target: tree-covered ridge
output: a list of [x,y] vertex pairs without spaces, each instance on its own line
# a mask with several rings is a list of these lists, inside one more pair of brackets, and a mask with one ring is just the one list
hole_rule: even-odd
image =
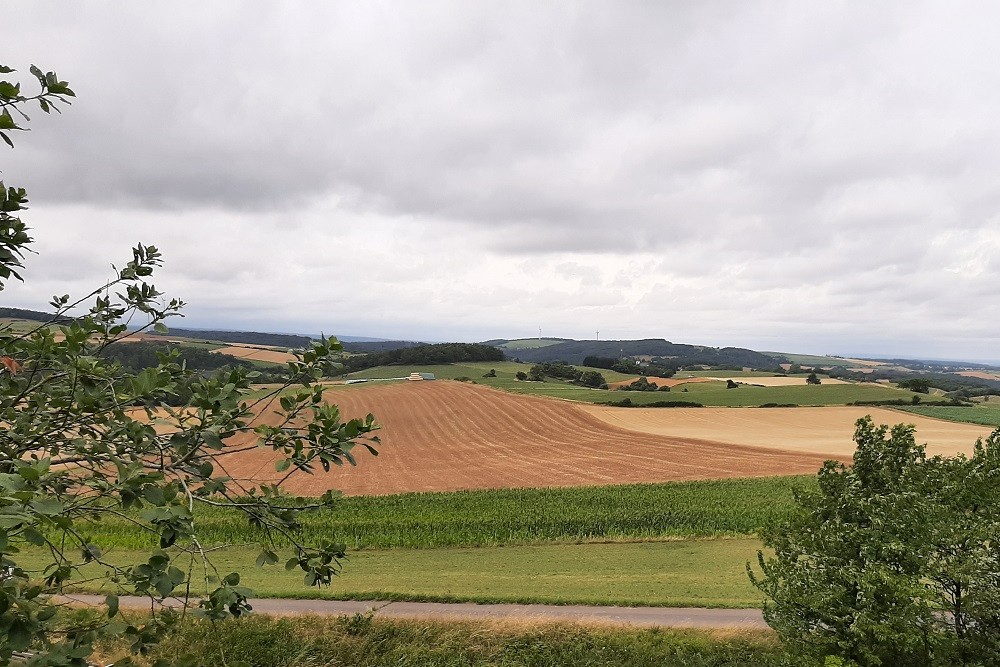
[[0,318],[20,319],[25,320],[36,321],[42,323],[50,323],[54,322],[63,323],[71,321],[72,318],[64,317],[58,317],[54,314],[28,309],[4,307],[0,307]]
[[444,343],[440,344],[426,344],[413,347],[350,357],[344,361],[347,371],[354,371],[386,365],[428,365],[463,362],[492,361],[504,361],[504,355],[501,350],[487,345],[462,343]]
[[353,353],[367,354],[416,347],[427,344],[415,341],[390,340],[386,341],[353,341],[355,342],[341,341],[345,351]]
[[661,357],[660,365],[678,367],[695,365],[724,366],[739,368],[772,369],[783,360],[748,349],[732,347],[717,348],[674,343],[661,339],[643,339],[639,340],[601,341],[569,341],[532,349],[522,349],[509,354],[525,362],[540,362],[561,360],[570,363],[582,364],[587,356],[619,359],[623,357]]
[[313,339],[306,335],[240,331],[212,330],[196,330],[170,327],[169,332],[150,332],[148,334],[170,338],[187,338],[200,340],[263,345],[299,349],[309,347]]
[[178,363],[182,363],[190,370],[216,370],[226,367],[240,367],[250,369],[255,368],[253,363],[227,355],[215,353],[201,348],[174,345],[164,342],[154,342],[139,341],[131,343],[111,345],[101,351],[100,356],[106,360],[118,362],[131,371],[138,371],[148,368],[153,368],[160,364],[161,356],[176,349]]

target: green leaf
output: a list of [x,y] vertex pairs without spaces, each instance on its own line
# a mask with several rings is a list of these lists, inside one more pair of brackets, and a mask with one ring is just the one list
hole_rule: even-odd
[[61,514],[64,510],[64,505],[60,500],[53,498],[44,498],[32,501],[30,505],[33,510],[39,514],[46,516],[53,516]]
[[156,322],[153,326],[153,328],[157,333],[166,334],[170,331],[167,326],[161,322]]
[[108,608],[107,617],[112,618],[118,614],[119,608],[119,598],[115,595],[110,594],[105,597],[105,602]]
[[7,109],[4,109],[0,115],[0,130],[9,129],[19,129],[15,122],[13,118]]
[[36,546],[43,546],[45,543],[45,539],[41,532],[32,527],[27,527],[22,531],[22,536],[27,542]]
[[143,487],[142,492],[143,496],[147,501],[156,506],[163,506],[165,503],[164,493],[162,489],[154,485],[147,484]]

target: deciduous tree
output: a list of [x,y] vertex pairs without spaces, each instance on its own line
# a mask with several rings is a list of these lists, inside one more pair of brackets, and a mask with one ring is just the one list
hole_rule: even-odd
[[764,618],[796,652],[819,657],[832,656],[849,665],[992,665],[1000,663],[1000,430],[976,445],[972,457],[927,457],[923,446],[916,444],[913,426],[876,426],[869,416],[856,422],[854,466],[828,461],[818,474],[818,490],[797,493],[797,510],[789,521],[762,532],[763,543],[775,553],[772,558],[759,554],[760,577],[747,565],[753,583],[768,596]]

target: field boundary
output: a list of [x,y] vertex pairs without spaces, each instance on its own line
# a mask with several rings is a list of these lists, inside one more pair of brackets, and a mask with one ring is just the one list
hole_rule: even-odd
[[[659,607],[630,607],[571,605],[444,603],[422,602],[309,600],[275,598],[250,599],[255,612],[273,616],[336,616],[371,615],[377,617],[397,619],[427,619],[461,621],[508,621],[538,623],[567,623],[646,627],[757,630],[768,629],[760,609],[722,609]],[[103,595],[62,595],[59,601],[82,606],[95,606],[104,603]],[[122,609],[149,610],[150,599],[142,597],[121,597],[119,603]],[[162,606],[182,608],[182,601],[176,598],[168,598]]]

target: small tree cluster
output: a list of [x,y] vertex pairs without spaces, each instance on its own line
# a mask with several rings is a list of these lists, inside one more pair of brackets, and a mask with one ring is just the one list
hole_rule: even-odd
[[670,391],[670,387],[665,385],[661,387],[654,382],[650,382],[644,375],[636,380],[626,385],[623,385],[618,388],[619,391]]
[[607,388],[607,383],[602,374],[596,371],[582,371],[574,366],[561,361],[536,364],[529,369],[527,376],[531,381],[544,381],[545,377],[568,380],[578,385],[593,388]]

